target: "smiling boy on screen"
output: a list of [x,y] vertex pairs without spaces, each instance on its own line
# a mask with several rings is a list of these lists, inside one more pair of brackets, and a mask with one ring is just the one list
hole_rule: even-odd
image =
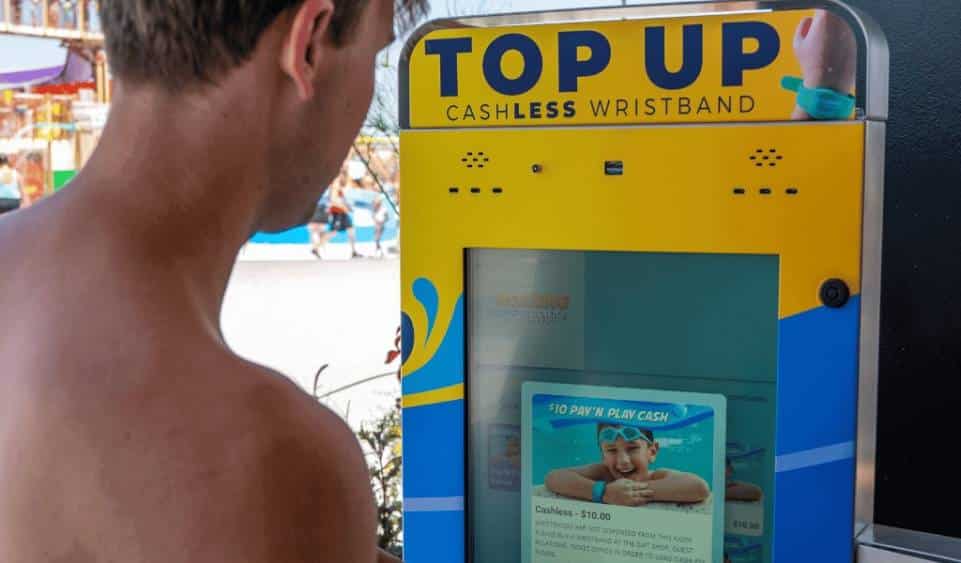
[[597,439],[602,458],[599,463],[578,467],[558,469],[549,473],[545,482],[547,489],[554,493],[565,497],[621,506],[641,506],[654,502],[692,504],[702,502],[710,496],[709,485],[699,475],[668,469],[651,470],[660,448],[650,430],[629,426],[600,423],[597,427]]

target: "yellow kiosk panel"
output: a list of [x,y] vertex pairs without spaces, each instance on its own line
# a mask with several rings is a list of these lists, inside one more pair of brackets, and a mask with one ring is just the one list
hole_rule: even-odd
[[876,327],[880,217],[878,148],[883,142],[884,114],[867,90],[855,94],[856,71],[872,85],[885,62],[863,19],[834,2],[817,2],[812,9],[777,11],[765,3],[739,2],[740,11],[650,17],[640,8],[439,22],[428,26],[409,43],[401,83],[404,230],[402,254],[405,559],[414,563],[617,563],[640,560],[696,563],[851,561],[855,523],[866,511],[859,485],[869,481],[867,460],[872,385],[863,376]]

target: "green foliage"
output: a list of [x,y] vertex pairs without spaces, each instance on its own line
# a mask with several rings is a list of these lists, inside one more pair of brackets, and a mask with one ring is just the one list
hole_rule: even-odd
[[366,451],[371,481],[377,505],[377,512],[379,547],[398,556],[402,549],[402,508],[401,485],[402,458],[401,449],[401,416],[399,400],[392,409],[380,418],[370,423],[363,424],[358,436]]

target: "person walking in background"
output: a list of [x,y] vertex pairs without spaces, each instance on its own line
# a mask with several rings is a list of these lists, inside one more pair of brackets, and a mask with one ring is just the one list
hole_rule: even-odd
[[[337,181],[329,190],[329,202],[327,208],[329,219],[327,231],[323,236],[319,248],[314,252],[315,256],[320,256],[320,250],[339,233],[346,232],[350,246],[352,259],[363,258],[356,250],[356,235],[351,215],[353,209],[346,197],[346,184]],[[350,182],[359,185],[356,179]]]
[[317,203],[313,215],[307,225],[310,238],[311,250],[312,254],[318,259],[322,259],[321,250],[324,246],[328,223],[330,218],[327,210],[328,198],[324,195]]
[[374,231],[375,251],[376,256],[383,257],[384,254],[381,243],[385,228],[389,215],[388,205],[384,193],[379,193],[374,198],[372,206],[373,217],[375,232]]
[[43,164],[43,157],[38,153],[32,152],[27,154],[23,159],[23,164],[20,168],[21,188],[21,208],[27,208],[42,199],[45,194],[45,172]]
[[345,165],[341,168],[341,172],[321,198],[317,202],[314,212],[307,225],[310,238],[311,249],[311,253],[319,260],[323,258],[321,251],[327,241],[326,235],[328,231],[328,225],[330,221],[329,207],[330,199],[329,195],[337,185],[344,185],[347,181],[348,175],[347,166]]
[[385,252],[382,246],[382,241],[387,225],[392,219],[396,219],[395,207],[398,201],[397,193],[398,175],[396,170],[391,179],[391,182],[383,184],[383,192],[378,193],[373,202],[372,210],[375,229],[374,237],[375,241],[375,252],[378,257],[383,257]]
[[367,191],[380,191],[377,183],[371,174],[365,174],[360,181],[360,188]]
[[7,155],[0,154],[0,214],[6,213],[18,209],[21,204],[21,193],[19,183],[19,175],[11,166]]
[[393,204],[390,209],[388,215],[388,225],[393,224],[396,228],[396,239],[393,245],[386,250],[390,254],[399,254],[400,244],[400,238],[399,217],[401,201],[400,188],[400,169],[398,165],[393,172],[389,186],[385,186],[390,199]]

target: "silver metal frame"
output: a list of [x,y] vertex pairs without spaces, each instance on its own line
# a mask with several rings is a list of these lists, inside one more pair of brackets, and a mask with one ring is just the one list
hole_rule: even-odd
[[860,544],[857,549],[857,561],[860,563],[915,563],[922,560],[915,556],[902,554],[902,553],[864,544]]
[[864,181],[862,223],[862,265],[861,320],[860,325],[857,436],[857,470],[855,508],[855,537],[874,523],[874,508],[876,456],[877,401],[879,362],[883,219],[886,123],[879,121],[868,120],[865,127]]
[[894,563],[918,561],[961,562],[961,540],[927,533],[879,525],[875,525],[863,532],[858,539],[861,547],[860,552],[859,563]]

